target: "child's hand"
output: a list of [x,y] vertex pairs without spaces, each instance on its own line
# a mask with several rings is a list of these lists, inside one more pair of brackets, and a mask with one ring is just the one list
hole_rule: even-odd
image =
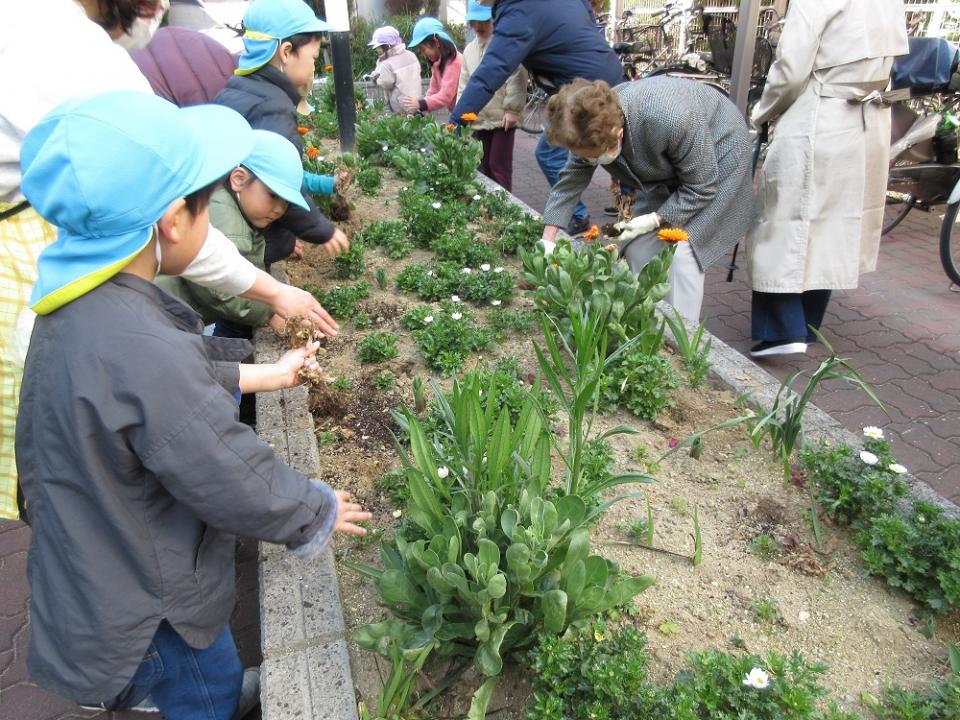
[[298,259],[298,260],[303,258],[303,241],[299,238],[295,239],[294,247],[287,259],[289,260]]
[[279,384],[277,389],[297,386],[303,382],[303,374],[315,373],[319,371],[319,364],[316,357],[316,353],[320,342],[311,342],[302,347],[287,351],[275,364],[277,368]]
[[367,533],[366,529],[354,523],[369,520],[373,517],[371,513],[363,511],[360,505],[353,502],[350,493],[338,490],[334,492],[338,500],[337,517],[333,532],[363,536]]
[[503,130],[509,130],[518,126],[519,124],[519,117],[517,113],[508,111],[504,113],[502,124]]
[[330,240],[321,245],[328,257],[336,257],[350,249],[350,243],[346,235],[340,229],[336,229]]
[[411,96],[403,96],[400,100],[400,104],[407,112],[412,113],[419,111],[419,101],[415,98]]
[[269,321],[269,327],[278,335],[282,336],[286,334],[286,321],[281,315],[274,314]]

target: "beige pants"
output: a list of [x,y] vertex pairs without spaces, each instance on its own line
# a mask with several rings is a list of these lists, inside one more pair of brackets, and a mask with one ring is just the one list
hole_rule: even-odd
[[[688,242],[679,242],[677,246],[668,277],[671,289],[665,299],[683,316],[690,321],[698,321],[703,301],[705,274],[701,271]],[[659,240],[655,232],[637,238],[628,245],[624,257],[633,273],[637,273],[658,253],[663,249],[663,241]]]

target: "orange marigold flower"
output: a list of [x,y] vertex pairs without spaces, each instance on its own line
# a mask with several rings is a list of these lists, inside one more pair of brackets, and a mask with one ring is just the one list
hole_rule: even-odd
[[476,121],[478,117],[476,113],[471,112],[467,113],[464,113],[460,118],[463,122],[472,123]]
[[311,159],[315,159],[319,156],[320,152],[317,148],[313,146],[309,146],[306,150],[306,155]]
[[455,124],[449,123],[444,126],[444,129],[451,132],[456,131],[457,127]]
[[663,228],[658,233],[658,238],[662,241],[675,243],[680,242],[687,241],[689,237],[688,233],[679,228]]
[[329,72],[333,71],[333,66],[332,65],[328,65],[324,66],[324,72]]
[[584,235],[584,239],[588,241],[592,241],[598,238],[600,233],[599,229],[597,225],[592,225],[588,231]]
[[305,126],[298,126],[297,128],[297,132],[301,135],[305,135],[309,132],[309,128]]

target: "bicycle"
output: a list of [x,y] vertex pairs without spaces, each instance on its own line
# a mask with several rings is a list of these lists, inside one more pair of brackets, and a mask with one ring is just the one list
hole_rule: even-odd
[[703,16],[704,10],[702,4],[694,0],[675,0],[667,3],[664,8],[649,13],[652,18],[661,17],[657,22],[632,26],[633,13],[628,10],[616,24],[615,37],[619,40],[613,44],[614,51],[620,56],[626,76],[631,80],[647,76],[652,70],[660,65],[674,63],[679,57],[673,38],[666,28],[679,23],[677,46],[682,45],[687,52],[692,50],[693,44],[689,30],[694,21]]

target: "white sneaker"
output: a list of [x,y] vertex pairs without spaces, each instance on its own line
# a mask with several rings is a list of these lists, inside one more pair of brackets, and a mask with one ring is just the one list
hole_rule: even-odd
[[[137,705],[129,708],[124,708],[124,710],[134,711],[144,713],[160,713],[159,709],[148,696]],[[106,709],[103,705],[99,706],[89,706],[80,704],[80,707],[87,710],[102,711]]]
[[244,717],[260,703],[260,670],[257,668],[246,668],[244,672],[242,683],[241,692],[237,708],[234,715],[234,720],[240,720]]
[[753,357],[762,357],[778,355],[798,354],[802,354],[806,352],[808,346],[806,342],[778,342],[764,341],[750,349],[749,354]]

